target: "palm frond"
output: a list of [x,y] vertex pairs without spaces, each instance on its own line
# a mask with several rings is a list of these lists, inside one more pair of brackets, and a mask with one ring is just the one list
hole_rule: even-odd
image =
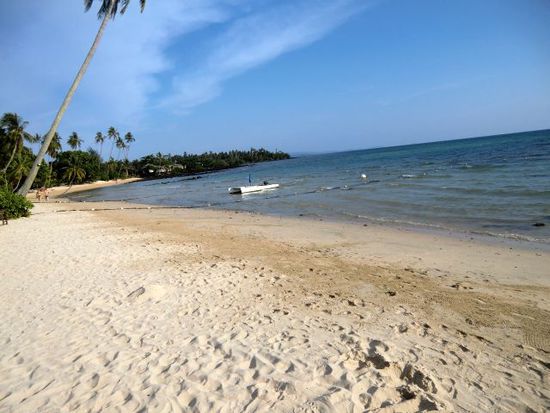
[[121,15],[124,14],[130,2],[130,0],[120,0],[121,2],[121,8],[120,13]]
[[[124,14],[126,11],[131,1],[132,0],[101,0],[102,2],[97,15],[99,19],[104,18],[106,13],[108,12],[111,5],[113,2],[113,7],[110,14],[110,18],[114,19],[119,9],[120,9],[120,14]],[[93,6],[94,0],[84,0],[85,11],[89,11],[92,6]],[[142,13],[145,7],[146,0],[140,0],[140,9]]]
[[94,1],[95,0],[84,0],[84,5],[86,13],[92,6]]

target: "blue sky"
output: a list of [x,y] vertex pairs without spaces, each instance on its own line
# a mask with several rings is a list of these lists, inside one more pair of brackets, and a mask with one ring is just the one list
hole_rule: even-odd
[[[59,130],[64,139],[75,129],[92,146],[95,132],[113,125],[123,133],[130,129],[137,139],[132,152],[134,157],[157,151],[176,153],[256,147],[284,150],[292,153],[337,151],[550,128],[550,0],[379,0],[149,0],[143,16],[138,11],[138,0],[133,0],[128,13],[113,20]],[[81,0],[20,0],[16,2],[0,1],[0,73],[3,85],[0,94],[0,112],[15,111],[30,122],[29,131],[45,133],[100,24],[93,13],[84,13]]]

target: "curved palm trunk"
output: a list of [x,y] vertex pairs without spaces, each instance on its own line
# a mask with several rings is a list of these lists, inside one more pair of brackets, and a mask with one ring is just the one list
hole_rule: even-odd
[[8,169],[14,158],[17,151],[17,144],[15,144],[9,160],[8,161],[6,165],[2,170],[2,174],[6,174]]
[[36,177],[40,165],[47,151],[47,150],[73,96],[94,55],[102,37],[112,12],[115,2],[112,1],[107,12],[106,12],[93,43],[62,104],[41,147],[36,158],[35,159],[29,174],[21,187],[18,191],[19,194],[25,196],[30,189]]
[[16,185],[15,188],[18,188],[21,181],[23,175],[20,175],[19,177]]
[[113,140],[109,156],[109,160],[110,160],[114,159],[112,157],[112,151],[113,153],[115,143],[114,140]]

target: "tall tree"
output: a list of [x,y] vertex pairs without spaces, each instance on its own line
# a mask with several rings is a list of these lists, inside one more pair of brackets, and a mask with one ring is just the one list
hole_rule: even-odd
[[118,150],[118,155],[117,159],[120,160],[121,156],[121,154],[124,150],[126,146],[125,143],[124,139],[123,139],[119,136],[116,141],[116,146]]
[[82,145],[83,141],[78,135],[76,132],[72,132],[67,141],[68,145],[74,150],[80,149],[81,145]]
[[12,164],[12,168],[10,170],[10,177],[15,182],[13,186],[14,190],[18,188],[22,178],[28,174],[32,163],[32,157],[28,156],[23,152],[19,152],[15,158]]
[[101,159],[102,157],[102,149],[105,138],[102,132],[97,132],[95,137],[95,141],[97,145],[98,143],[100,147],[99,155]]
[[78,163],[74,162],[76,163],[71,164],[65,171],[63,178],[69,181],[69,187],[71,187],[72,186],[74,182],[79,183],[86,177],[86,173],[84,169],[78,165]]
[[56,132],[53,137],[51,142],[48,148],[47,154],[51,159],[49,163],[48,174],[46,181],[46,187],[49,187],[51,183],[51,177],[53,170],[53,162],[57,157],[62,150],[61,138],[59,134]]
[[132,133],[131,132],[127,132],[124,139],[125,139],[126,147],[126,153],[125,158],[128,159],[129,151],[130,147],[133,142],[135,142],[135,139]]
[[29,123],[25,121],[15,113],[5,113],[0,120],[0,126],[3,130],[2,134],[8,141],[11,147],[11,155],[1,171],[4,175],[5,174],[17,153],[20,152],[23,147],[25,140],[32,143],[36,142],[35,137],[24,130]]
[[61,139],[60,135],[56,132],[53,137],[51,142],[48,148],[47,155],[51,157],[52,159],[56,159],[58,154],[62,151],[62,146]]
[[112,140],[111,148],[109,156],[109,160],[113,159],[112,158],[112,153],[115,145],[118,139],[120,139],[120,135],[119,133],[115,128],[111,126],[108,130],[107,135],[108,139]]
[[[120,6],[120,14],[124,14],[131,0],[99,0],[101,4],[98,14],[98,18],[102,20],[97,34],[91,47],[66,96],[56,116],[36,157],[28,176],[18,192],[20,195],[26,195],[30,189],[36,177],[40,165],[43,159],[72,98],[94,55],[110,19],[114,19]],[[88,11],[94,3],[94,0],[84,0],[85,11]],[[146,0],[139,0],[142,13],[145,6]]]

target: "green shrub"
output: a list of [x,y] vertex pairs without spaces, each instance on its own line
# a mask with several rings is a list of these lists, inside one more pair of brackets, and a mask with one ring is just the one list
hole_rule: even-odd
[[4,189],[0,189],[0,210],[6,211],[7,218],[12,219],[30,215],[30,210],[33,206],[33,204],[23,196],[11,192],[11,191]]

